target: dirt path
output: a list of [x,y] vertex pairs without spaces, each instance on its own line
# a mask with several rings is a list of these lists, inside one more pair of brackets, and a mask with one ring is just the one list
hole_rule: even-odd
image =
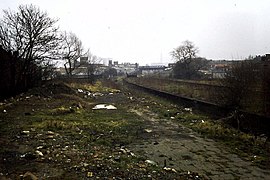
[[228,152],[220,145],[216,142],[210,139],[203,138],[198,134],[192,130],[168,120],[160,119],[150,112],[137,110],[130,110],[133,112],[144,118],[146,126],[144,127],[144,132],[140,135],[146,138],[138,144],[132,144],[129,148],[133,150],[136,153],[144,154],[150,160],[154,161],[160,166],[165,166],[181,171],[193,171],[211,179],[270,179],[270,170],[264,170],[255,166],[250,162],[243,160],[236,155]]

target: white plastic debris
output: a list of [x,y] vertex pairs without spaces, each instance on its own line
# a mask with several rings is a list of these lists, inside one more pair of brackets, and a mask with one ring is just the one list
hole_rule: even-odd
[[176,170],[172,168],[164,167],[163,169],[167,171],[171,171],[175,173],[177,173],[177,171]]
[[98,92],[92,94],[93,96],[94,97],[99,96],[103,96],[103,94]]
[[4,108],[3,113],[7,113],[7,112]]
[[43,156],[43,153],[41,151],[37,150],[35,151],[37,155],[42,156]]
[[83,90],[82,89],[78,89],[79,94],[80,93],[83,93]]
[[103,104],[99,104],[92,108],[94,110],[104,109],[111,110],[116,110],[117,108],[116,107],[112,105]]
[[145,160],[145,162],[152,165],[157,166],[157,163],[151,160]]
[[183,109],[187,112],[192,112],[192,108],[185,108]]
[[30,132],[31,131],[25,130],[21,132],[21,134],[28,135]]
[[150,129],[144,129],[145,132],[150,133],[153,131]]

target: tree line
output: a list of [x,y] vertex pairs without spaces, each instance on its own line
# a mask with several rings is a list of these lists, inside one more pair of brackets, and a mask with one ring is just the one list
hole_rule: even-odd
[[[55,72],[54,70],[57,60],[62,60],[66,71],[67,75],[72,76],[74,70],[78,65],[77,60],[83,55],[87,55],[92,63],[93,64],[99,59],[88,50],[84,50],[81,40],[72,32],[61,31],[57,25],[58,19],[49,17],[48,13],[31,4],[32,5],[20,5],[16,11],[9,10],[3,10],[3,16],[0,22],[0,61],[1,65],[0,74],[0,81],[1,85],[0,92],[1,96],[9,96],[23,91],[34,86],[43,79],[47,79],[53,76]],[[95,71],[93,67],[91,71]]]
[[[246,106],[252,104],[251,108],[257,106],[262,107],[262,111],[264,115],[270,116],[270,58],[269,54],[264,56],[255,56],[257,57],[250,56],[244,60],[234,62],[225,70],[224,77],[218,80],[218,83],[222,86],[224,86],[224,91],[219,94],[219,99],[220,103],[234,109],[247,109]],[[197,57],[198,49],[193,42],[187,40],[187,41],[182,42],[182,44],[173,50],[171,53],[172,58],[176,60],[176,63],[173,69],[172,77],[180,79],[192,79],[194,80],[203,78],[203,74],[199,71],[204,69],[208,66],[209,62],[206,58]]]

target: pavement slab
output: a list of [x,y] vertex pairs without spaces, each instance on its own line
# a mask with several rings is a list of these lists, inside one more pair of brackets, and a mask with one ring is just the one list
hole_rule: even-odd
[[270,179],[270,170],[262,169],[256,166],[251,162],[241,158],[237,155],[229,152],[220,144],[214,140],[202,137],[197,133],[186,127],[173,121],[161,119],[154,115],[149,116],[150,113],[143,114],[137,110],[130,110],[133,112],[143,117],[148,127],[152,129],[151,136],[148,135],[140,144],[131,144],[129,148],[136,153],[144,151],[145,156],[149,159],[155,161],[158,165],[173,168],[178,171],[189,171],[196,172],[205,177],[211,179]]

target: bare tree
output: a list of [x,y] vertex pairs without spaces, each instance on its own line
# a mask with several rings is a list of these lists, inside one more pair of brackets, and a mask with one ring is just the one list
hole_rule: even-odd
[[70,32],[71,33],[64,32],[62,35],[62,52],[61,52],[63,60],[64,60],[64,65],[66,72],[66,73],[68,76],[72,76],[74,72],[74,70],[80,66],[79,59],[82,56],[83,50],[82,42],[81,41],[74,33]]
[[189,61],[193,58],[195,58],[197,53],[198,53],[198,48],[196,47],[195,46],[193,42],[187,40],[181,43],[183,44],[179,46],[172,51],[171,54],[173,58],[174,59],[178,62],[179,61],[183,63],[189,63]]
[[54,59],[57,53],[59,40],[58,33],[58,27],[55,26],[58,20],[50,18],[46,12],[42,12],[39,8],[33,5],[19,5],[18,12],[14,12],[10,10],[3,10],[4,14],[3,18],[0,22],[0,42],[4,49],[18,52],[18,56],[26,61],[34,61],[39,63],[45,60]]
[[196,47],[195,46],[193,42],[186,40],[181,45],[174,49],[171,53],[172,58],[176,60],[176,64],[173,70],[174,77],[177,78],[189,79],[193,78],[197,78],[199,74],[198,75],[198,70],[199,70],[207,64],[207,60],[203,58],[200,58],[196,57],[196,56],[198,52],[198,48]]
[[[53,19],[49,17],[47,13],[42,11],[37,7],[33,5],[20,5],[17,12],[9,10],[3,10],[3,17],[0,22],[0,44],[5,50],[15,52],[17,58],[24,62],[20,66],[20,70],[16,74],[18,83],[22,83],[26,76],[35,74],[34,69],[38,68],[31,68],[34,64],[41,67],[44,61],[49,61],[56,58],[59,48],[58,44],[59,40],[58,33],[58,27],[56,27],[57,19]],[[16,85],[16,82],[13,83]]]

